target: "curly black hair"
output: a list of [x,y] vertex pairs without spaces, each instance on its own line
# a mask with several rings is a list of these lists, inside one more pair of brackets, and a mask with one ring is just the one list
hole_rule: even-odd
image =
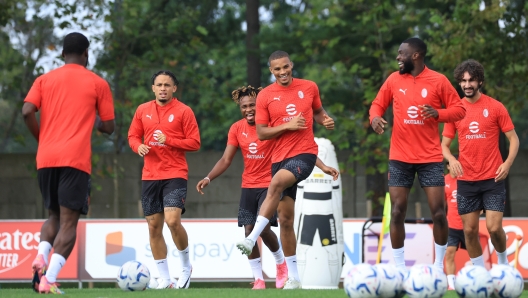
[[454,76],[457,82],[460,83],[464,76],[465,72],[468,72],[472,79],[476,80],[479,84],[479,88],[482,85],[485,79],[484,71],[484,67],[477,61],[472,59],[470,59],[463,62],[456,67],[454,71]]
[[234,102],[238,105],[240,103],[240,99],[245,96],[256,98],[258,93],[264,88],[261,87],[255,88],[250,85],[246,86],[243,86],[233,91],[232,92],[232,98]]

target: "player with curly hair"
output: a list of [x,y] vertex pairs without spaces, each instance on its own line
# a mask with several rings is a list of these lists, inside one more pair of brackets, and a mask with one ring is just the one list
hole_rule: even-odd
[[[481,211],[485,211],[487,227],[491,241],[496,251],[498,258],[498,264],[508,264],[506,249],[506,236],[502,226],[503,213],[505,208],[506,194],[505,180],[518,152],[519,146],[519,140],[508,112],[503,104],[481,92],[484,81],[484,67],[477,61],[470,59],[459,64],[454,71],[454,75],[465,96],[462,100],[467,112],[466,117],[453,123],[446,123],[443,131],[442,148],[444,157],[448,160],[452,172],[457,178],[457,208],[462,220],[467,251],[474,265],[485,266],[482,249],[479,240],[479,218]],[[502,131],[510,143],[508,158],[504,161],[499,150],[499,136]],[[450,146],[458,131],[459,155],[458,161],[450,150]]]

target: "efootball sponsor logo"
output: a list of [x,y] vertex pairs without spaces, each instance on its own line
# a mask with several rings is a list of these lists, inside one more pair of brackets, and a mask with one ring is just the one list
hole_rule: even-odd
[[469,125],[469,131],[472,133],[465,136],[466,139],[481,139],[486,138],[486,133],[484,132],[485,133],[480,132],[480,130],[479,123],[476,121],[472,121]]
[[260,159],[264,158],[264,154],[257,154],[258,152],[257,145],[258,147],[257,143],[253,142],[249,144],[248,149],[248,150],[250,154],[247,154],[246,158],[251,159]]
[[424,125],[424,124],[423,120],[415,119],[416,118],[419,116],[419,111],[418,107],[414,106],[410,106],[407,110],[407,116],[412,119],[404,119],[404,124],[419,125]]
[[291,116],[289,117],[284,117],[283,120],[284,122],[288,122],[291,121],[296,113],[297,113],[295,104],[288,104],[286,107],[286,113]]
[[153,134],[153,139],[157,142],[150,141],[149,144],[151,146],[157,146],[164,147],[165,145],[166,144],[161,144],[158,142],[158,138],[159,134],[162,134],[162,131],[160,130],[155,130],[155,132]]

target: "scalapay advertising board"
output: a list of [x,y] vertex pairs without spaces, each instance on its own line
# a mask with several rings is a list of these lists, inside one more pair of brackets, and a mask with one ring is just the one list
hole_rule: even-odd
[[[147,223],[143,220],[82,220],[79,225],[77,243],[65,266],[60,272],[59,280],[114,280],[121,265],[128,260],[137,260],[146,264],[154,277],[158,275],[150,249]],[[227,220],[184,220],[182,224],[186,227],[189,237],[190,259],[193,266],[193,279],[207,281],[238,280],[252,280],[251,270],[246,258],[237,250],[234,243],[244,236],[244,230],[238,227],[234,219]],[[36,255],[42,221],[0,221],[0,280],[31,280],[31,264]],[[344,219],[343,226],[345,261],[341,276],[342,278],[354,264],[362,263],[364,253],[365,262],[374,263],[377,251],[377,238],[374,234],[378,233],[380,225],[374,224],[363,234],[364,220]],[[430,225],[408,224],[406,228],[407,235],[405,256],[408,266],[419,263],[432,263],[434,258],[432,231]],[[528,232],[528,219],[504,219],[504,228],[508,236],[507,250],[509,261],[513,261],[516,245],[514,241],[516,235],[524,236],[524,232]],[[178,255],[167,227],[164,228],[164,236],[168,245],[168,258],[171,277],[178,277],[180,271]],[[275,261],[269,250],[260,242],[264,274],[269,279],[275,279]],[[518,268],[525,279],[528,279],[528,246],[521,240]],[[386,236],[383,242],[382,262],[393,262],[390,243],[390,238]],[[496,263],[496,255],[490,245],[492,263]],[[457,268],[461,268],[467,260],[458,260]],[[485,233],[485,221],[481,221],[480,230]],[[279,234],[279,228],[274,228],[275,233]],[[467,254],[464,250],[458,250],[462,254]]]

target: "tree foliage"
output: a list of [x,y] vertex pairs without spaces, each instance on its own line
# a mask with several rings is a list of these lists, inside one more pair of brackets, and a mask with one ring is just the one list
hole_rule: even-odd
[[[398,69],[395,59],[399,45],[406,38],[416,36],[423,38],[430,48],[425,63],[451,78],[454,67],[463,60],[471,58],[481,61],[486,70],[485,92],[503,101],[520,124],[528,127],[528,123],[514,114],[523,109],[528,87],[525,81],[528,76],[528,40],[526,24],[528,0],[472,0],[466,1],[444,0],[352,0],[270,1],[226,0],[222,1],[164,0],[141,1],[127,0],[86,0],[68,4],[54,1],[57,8],[53,19],[37,16],[30,20],[24,19],[28,5],[41,5],[50,1],[36,0],[28,2],[5,0],[0,7],[0,24],[6,25],[1,33],[0,85],[2,92],[0,103],[0,121],[4,135],[1,151],[8,152],[27,146],[18,113],[21,102],[33,79],[43,71],[35,68],[36,60],[47,46],[58,44],[51,27],[68,27],[78,22],[84,30],[91,30],[84,21],[104,18],[110,29],[97,38],[105,44],[94,68],[110,82],[115,96],[117,131],[110,139],[100,136],[95,146],[118,153],[129,150],[126,137],[131,118],[138,105],[155,97],[151,92],[151,75],[161,69],[173,70],[180,82],[176,96],[194,110],[200,126],[203,150],[220,150],[224,149],[228,127],[240,117],[237,107],[230,99],[230,91],[251,81],[255,86],[259,76],[262,87],[272,82],[266,61],[270,53],[280,49],[289,52],[294,63],[294,76],[314,80],[319,86],[324,106],[336,121],[337,129],[331,133],[315,126],[316,135],[330,138],[339,150],[348,150],[350,157],[343,165],[343,170],[349,170],[348,163],[361,163],[366,166],[368,195],[375,200],[385,194],[384,176],[386,172],[391,128],[383,135],[374,134],[369,126],[368,109],[381,85],[390,73]],[[14,34],[24,35],[26,44],[15,45],[8,37]],[[77,16],[80,10],[89,12],[82,17]],[[390,110],[384,115],[391,121]],[[255,21],[258,8],[260,19]],[[11,125],[11,119],[18,119]]]

